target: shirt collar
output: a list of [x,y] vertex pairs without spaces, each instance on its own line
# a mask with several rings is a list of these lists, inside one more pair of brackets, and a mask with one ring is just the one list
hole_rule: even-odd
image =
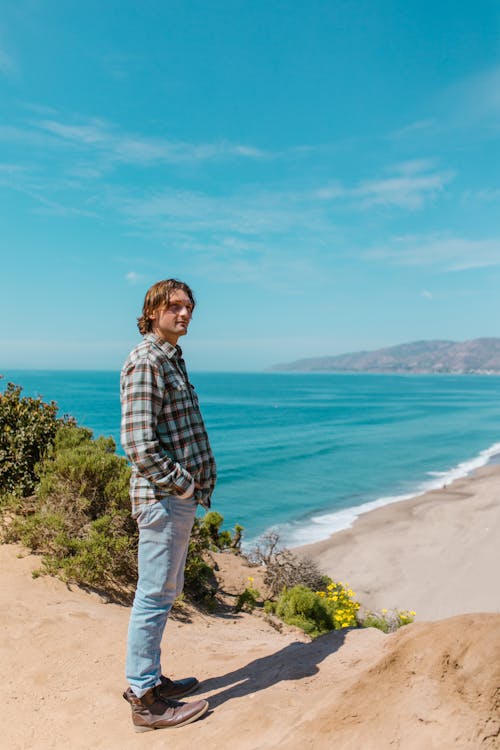
[[178,345],[174,346],[169,342],[160,336],[152,332],[145,335],[144,338],[149,341],[157,345],[166,355],[170,359],[174,357],[182,358],[182,348]]

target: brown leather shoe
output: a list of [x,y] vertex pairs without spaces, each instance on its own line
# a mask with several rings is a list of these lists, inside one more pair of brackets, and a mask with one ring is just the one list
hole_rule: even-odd
[[159,729],[184,726],[196,720],[205,714],[208,709],[208,702],[204,700],[195,701],[191,703],[184,703],[165,699],[159,696],[158,688],[153,688],[140,698],[136,697],[132,690],[129,688],[123,693],[123,697],[131,704],[133,725],[136,732],[144,732]]
[[157,686],[158,692],[161,697],[167,699],[176,699],[194,692],[199,686],[199,681],[194,677],[189,677],[174,681],[162,675],[160,676],[161,684]]

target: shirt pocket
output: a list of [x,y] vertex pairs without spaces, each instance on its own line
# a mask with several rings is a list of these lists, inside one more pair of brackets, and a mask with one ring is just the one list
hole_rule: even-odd
[[190,427],[191,423],[193,407],[193,402],[190,386],[179,378],[172,377],[169,381],[168,388],[165,393],[164,400],[164,411],[171,430],[175,432],[182,432]]

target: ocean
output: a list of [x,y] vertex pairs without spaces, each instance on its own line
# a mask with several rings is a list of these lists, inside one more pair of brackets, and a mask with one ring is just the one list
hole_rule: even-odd
[[[343,374],[232,373],[190,373],[197,390],[218,466],[218,480],[212,506],[224,516],[226,529],[239,522],[245,529],[245,547],[251,547],[257,537],[272,527],[278,531],[284,544],[292,546],[326,539],[331,533],[351,525],[361,512],[441,486],[489,462],[500,462],[500,377]],[[24,395],[41,395],[45,401],[56,400],[60,415],[69,414],[94,431],[94,435],[112,435],[119,451],[119,372],[74,371],[4,371],[0,389],[10,380],[23,387]]]

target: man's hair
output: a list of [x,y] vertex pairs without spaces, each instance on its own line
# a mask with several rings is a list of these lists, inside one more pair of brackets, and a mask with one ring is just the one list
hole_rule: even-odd
[[158,282],[151,286],[146,293],[141,316],[137,319],[137,323],[139,331],[143,335],[152,331],[153,323],[149,316],[153,314],[159,309],[169,305],[171,293],[178,290],[183,290],[189,298],[194,308],[196,303],[193,292],[187,284],[176,279],[167,279]]

